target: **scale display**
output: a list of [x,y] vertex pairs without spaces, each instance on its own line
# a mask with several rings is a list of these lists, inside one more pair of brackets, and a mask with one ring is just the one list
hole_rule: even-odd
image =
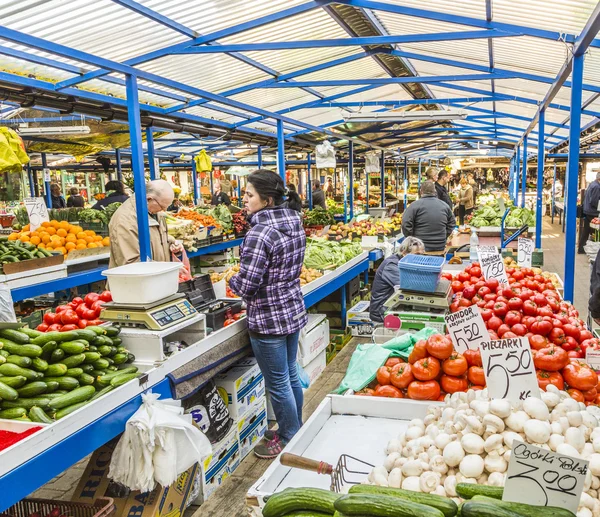
[[186,299],[176,305],[164,308],[150,313],[150,315],[160,327],[166,327],[192,314],[196,313],[195,309],[191,305]]

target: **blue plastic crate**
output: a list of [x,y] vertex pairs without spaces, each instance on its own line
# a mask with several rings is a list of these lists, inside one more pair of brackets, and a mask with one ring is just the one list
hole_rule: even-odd
[[410,254],[399,260],[400,288],[404,290],[431,293],[435,292],[437,286],[441,275],[443,265],[446,260],[442,257]]

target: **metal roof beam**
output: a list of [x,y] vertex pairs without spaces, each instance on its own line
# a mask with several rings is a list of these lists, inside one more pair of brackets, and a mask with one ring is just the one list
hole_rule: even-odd
[[[501,112],[496,112],[496,116],[507,118],[529,122],[530,118],[509,113]],[[473,106],[464,106],[464,108],[473,111],[486,114],[494,115],[493,111]],[[546,122],[546,126],[557,127],[562,128],[563,126],[559,124],[550,122]]]
[[[493,39],[489,38],[487,42],[488,44],[488,59],[489,63],[490,71],[493,71],[495,67],[494,56],[493,43]],[[493,14],[492,0],[486,0],[486,22],[492,22]],[[491,82],[491,91],[494,95],[496,91],[495,86],[495,82],[493,79]],[[494,100],[493,105],[493,111],[496,112],[496,103]]]
[[329,108],[334,107],[338,108],[351,107],[363,107],[382,106],[399,107],[415,105],[435,105],[442,104],[451,105],[457,102],[463,103],[467,102],[471,103],[486,102],[490,102],[497,98],[496,96],[485,96],[475,98],[471,97],[453,98],[440,98],[422,99],[400,100],[351,101],[343,102],[334,102],[324,101],[318,104],[315,108]]

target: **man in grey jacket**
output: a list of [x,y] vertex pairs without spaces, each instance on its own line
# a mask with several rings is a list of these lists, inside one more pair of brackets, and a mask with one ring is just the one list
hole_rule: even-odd
[[321,188],[320,181],[313,181],[313,185],[314,189],[312,192],[312,198],[313,208],[319,206],[325,210],[327,209],[326,204],[325,193]]
[[420,194],[421,198],[411,203],[403,215],[402,226],[402,231],[405,237],[413,236],[423,241],[427,252],[443,251],[446,246],[447,239],[456,226],[455,218],[448,205],[437,197],[434,181],[425,181],[421,186]]

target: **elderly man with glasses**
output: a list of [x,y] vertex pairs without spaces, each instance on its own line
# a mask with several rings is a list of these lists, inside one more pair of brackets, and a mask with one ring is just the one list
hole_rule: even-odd
[[[174,200],[174,190],[166,180],[155,180],[146,184],[146,193],[151,252],[153,261],[171,261],[171,253],[179,253],[184,250],[181,243],[168,234],[166,222],[163,214]],[[140,261],[140,254],[137,217],[135,198],[131,197],[122,204],[114,214],[109,224],[110,248],[110,260],[109,267],[115,267],[130,263]]]

